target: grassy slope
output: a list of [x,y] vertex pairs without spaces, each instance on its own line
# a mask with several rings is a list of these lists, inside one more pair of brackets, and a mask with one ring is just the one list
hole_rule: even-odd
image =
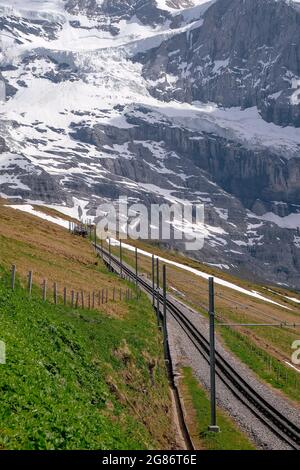
[[[107,271],[99,259],[97,263],[89,242],[69,235],[65,230],[31,216],[0,205],[0,340],[5,341],[7,350],[7,365],[0,365],[0,449],[109,449],[172,448],[174,444],[174,432],[171,416],[171,405],[163,358],[162,339],[157,329],[151,305],[144,296],[139,300],[109,302],[97,311],[78,310],[41,301],[39,283],[46,277],[49,282],[58,281],[59,285],[87,291],[105,287],[126,288],[126,284]],[[12,263],[16,263],[19,275],[18,288],[14,293],[10,290],[7,272]],[[31,301],[22,286],[29,268],[34,271],[35,287]]]
[[[120,289],[126,287],[117,277],[109,274],[104,266],[95,256],[93,250],[87,240],[70,235],[67,230],[31,215],[5,207],[0,202],[0,269],[9,270],[12,264],[16,264],[18,272],[25,286],[28,271],[32,270],[35,285],[40,287],[43,280],[47,279],[48,285],[51,290],[54,282],[58,283],[59,293],[62,294],[63,287],[67,287],[69,297],[71,289],[85,292],[85,296],[90,292],[108,288],[111,296],[112,288]],[[101,306],[110,315],[118,315],[126,314],[127,308],[123,301]]]
[[0,366],[0,386],[1,396],[0,419],[0,446],[6,449],[129,449],[169,447],[171,445],[168,388],[162,356],[161,339],[158,334],[152,310],[146,299],[130,301],[128,305],[129,311],[125,318],[118,319],[93,311],[77,311],[61,306],[54,306],[37,299],[30,300],[22,287],[13,293],[3,279],[0,285],[0,306],[1,340],[5,341],[7,350],[7,364]]
[[214,433],[208,432],[208,427],[210,423],[210,403],[206,391],[200,387],[198,381],[194,378],[191,368],[184,368],[181,384],[185,406],[189,417],[189,428],[192,434],[194,443],[198,449],[213,450],[253,450],[254,446],[247,437],[237,426],[227,414],[219,409],[217,411],[217,422],[220,427],[221,433]]
[[247,336],[242,334],[236,330],[227,328],[222,330],[222,337],[226,346],[262,379],[278,390],[282,392],[287,396],[299,404],[300,402],[300,386],[299,373],[290,368],[286,367],[283,363],[275,359],[263,349],[259,348],[249,340]]
[[[236,330],[218,326],[217,331],[219,336],[227,347],[251,368],[259,377],[284,393],[293,400],[299,403],[300,374],[286,365],[284,361],[291,361],[292,343],[300,337],[300,328],[240,327]],[[223,322],[238,323],[275,323],[281,321],[300,323],[300,310],[295,304],[281,297],[274,295],[259,285],[237,279],[231,276],[217,271],[173,252],[165,252],[157,246],[138,241],[133,243],[140,248],[165,258],[170,259],[222,278],[248,289],[257,291],[276,301],[288,306],[291,310],[284,309],[274,305],[255,299],[218,285],[215,286],[216,298],[216,310]],[[207,314],[203,307],[208,305],[208,288],[207,281],[189,272],[167,265],[169,292],[203,313]],[[139,254],[139,270],[150,276],[151,271],[151,259]],[[133,266],[135,262],[133,253],[124,250],[123,259]],[[275,288],[279,293],[297,297],[291,292]],[[115,248],[114,252],[118,255],[119,249]],[[242,347],[240,339],[244,338]]]

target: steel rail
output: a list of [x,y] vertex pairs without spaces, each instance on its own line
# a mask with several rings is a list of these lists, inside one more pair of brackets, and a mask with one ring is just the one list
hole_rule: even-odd
[[[222,356],[217,350],[216,352],[216,371],[217,375],[220,379],[230,390],[248,409],[276,435],[285,442],[292,448],[298,450],[300,449],[300,431],[299,427],[282,414],[272,405],[259,394]],[[209,364],[209,342],[184,313],[175,304],[168,296],[167,301],[167,309],[184,331],[205,360]],[[142,277],[138,275],[138,283],[151,295],[153,291],[152,286]],[[122,265],[123,272],[136,281],[136,276],[133,270],[125,264]],[[102,253],[107,259],[109,265],[109,254],[103,249],[96,244],[95,248]],[[119,269],[121,264],[117,257],[111,255],[110,259]],[[164,300],[162,294],[159,290],[159,296],[162,302]]]

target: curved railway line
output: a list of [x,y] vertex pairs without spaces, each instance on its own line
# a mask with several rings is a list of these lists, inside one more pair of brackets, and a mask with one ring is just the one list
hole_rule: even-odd
[[[221,354],[216,351],[216,373],[219,378],[239,401],[244,405],[269,429],[279,438],[293,449],[300,450],[300,430],[298,426],[287,418],[269,403],[252,387],[247,382],[229,363]],[[210,362],[210,347],[209,342],[205,337],[195,326],[188,317],[176,304],[173,300],[167,297],[167,312],[171,315],[184,331],[194,346],[208,363]],[[108,252],[99,246],[95,245],[96,250],[100,252],[106,264],[116,271],[120,270],[121,264],[118,258]],[[138,276],[137,280],[140,287],[149,294],[153,295],[153,287],[142,276]],[[123,273],[136,282],[136,275],[133,269],[122,262],[122,269]],[[163,295],[159,290],[159,298],[163,306]],[[155,294],[157,297],[157,291],[155,288]],[[163,313],[159,312],[160,316]]]

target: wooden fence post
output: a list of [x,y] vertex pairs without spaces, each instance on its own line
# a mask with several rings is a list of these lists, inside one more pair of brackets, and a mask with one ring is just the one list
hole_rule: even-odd
[[82,289],[81,291],[81,304],[83,310],[84,308],[84,293]]
[[76,301],[75,308],[78,309],[79,303],[79,294],[77,291],[76,296]]
[[74,297],[75,295],[74,290],[72,290],[71,295],[71,303],[73,309],[74,307]]
[[16,271],[16,265],[14,265],[12,266],[11,277],[11,287],[13,291],[15,288]]
[[58,296],[57,288],[57,284],[55,281],[54,286],[54,302],[56,306],[57,304],[57,294]]
[[32,286],[33,272],[31,271],[29,271],[28,276],[28,288],[29,296],[31,296],[32,292]]
[[67,303],[67,289],[68,288],[64,287],[64,303],[65,307]]
[[101,300],[101,292],[99,289],[98,294],[98,306],[100,306]]
[[47,299],[47,283],[46,278],[43,282],[43,288],[42,286],[43,294],[43,301],[45,302]]
[[92,307],[94,310],[95,306],[95,293],[93,290],[92,297]]

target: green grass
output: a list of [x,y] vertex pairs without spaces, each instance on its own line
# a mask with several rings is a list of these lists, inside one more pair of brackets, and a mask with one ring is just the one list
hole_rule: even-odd
[[262,349],[258,347],[244,335],[233,329],[222,327],[220,333],[225,342],[226,346],[243,362],[262,379],[277,389],[281,390],[285,395],[299,403],[300,401],[300,380],[299,373],[290,368],[289,368]]
[[213,433],[208,431],[208,427],[210,423],[210,403],[207,393],[199,384],[193,375],[192,368],[183,368],[183,383],[185,387],[185,392],[191,400],[192,405],[195,416],[195,421],[194,426],[201,443],[201,447],[207,450],[254,450],[255,448],[248,438],[237,426],[229,416],[219,409],[217,411],[217,422],[221,432],[219,433]]
[[[261,342],[264,348],[257,346],[252,338],[247,335],[247,331],[242,329],[238,332],[235,330],[223,327],[219,329],[220,336],[224,339],[226,347],[257,374],[259,378],[279,390],[289,398],[299,403],[300,401],[300,377],[299,373],[277,359],[276,353],[279,353],[288,360],[292,353],[291,345],[299,336],[297,330],[282,328],[260,327],[255,327],[255,335]],[[217,300],[217,312],[228,321],[232,323],[257,323],[258,321],[254,314],[251,312],[251,308],[240,311],[234,311],[234,305],[230,308],[222,306],[220,307]],[[207,312],[203,308],[191,301],[191,297],[185,296],[184,303],[201,312],[201,315],[208,316]],[[133,254],[124,250],[123,260],[129,264],[134,265],[134,261]],[[119,253],[118,248],[113,248],[114,252],[118,257]],[[241,302],[246,300],[241,298]],[[254,289],[254,285],[250,288]]]
[[6,365],[0,365],[0,448],[5,449],[148,449],[169,448],[172,430],[168,384],[163,359],[162,343],[151,306],[146,297],[128,302],[129,312],[124,318],[111,318],[100,312],[79,310],[43,302],[35,294],[31,300],[19,284],[14,293],[10,290],[8,276],[0,279],[0,339],[6,343]]
[[[289,327],[289,328],[259,326],[249,327],[254,333],[256,338],[260,338],[262,343],[271,347],[270,348],[269,354],[271,354],[271,348],[285,355],[287,359],[291,354],[291,345],[295,340],[299,338],[300,332],[295,328]],[[260,321],[257,317],[251,315],[251,312],[246,310],[237,312],[229,308],[219,307],[217,309],[219,315],[229,323],[237,324],[239,323],[243,324],[248,323],[256,324],[262,322],[262,324],[265,320]],[[240,328],[239,331],[243,331],[244,335],[247,336],[248,331]],[[265,323],[271,323],[268,319]]]

